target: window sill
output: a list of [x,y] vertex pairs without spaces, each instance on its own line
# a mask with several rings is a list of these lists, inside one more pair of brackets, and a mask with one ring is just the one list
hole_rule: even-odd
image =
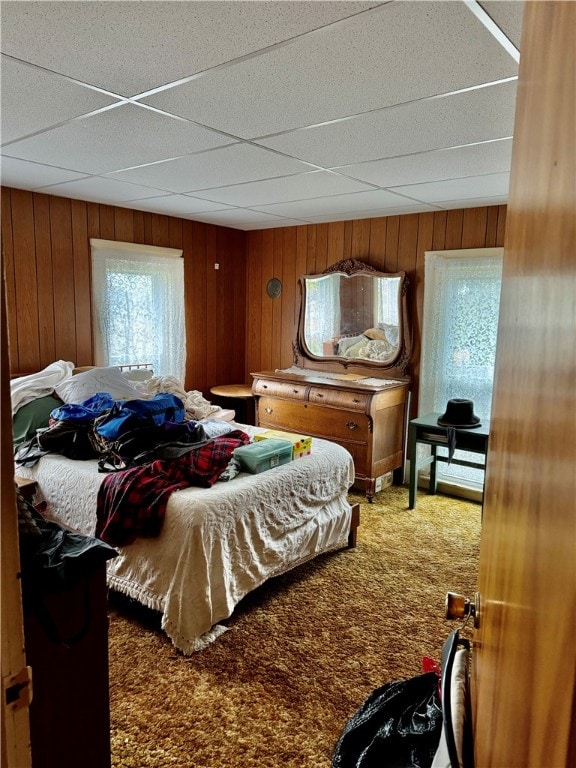
[[[483,499],[483,491],[470,485],[458,484],[444,480],[438,479],[437,484],[437,492],[475,502],[481,503]],[[429,486],[429,477],[420,475],[418,487],[423,489],[428,490]]]

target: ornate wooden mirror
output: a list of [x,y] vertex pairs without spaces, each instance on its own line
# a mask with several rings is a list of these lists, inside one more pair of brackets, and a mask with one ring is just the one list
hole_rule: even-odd
[[407,280],[404,272],[383,273],[359,261],[348,259],[334,264],[318,275],[304,275],[299,281],[301,300],[297,339],[294,349],[295,364],[307,368],[340,372],[367,373],[376,377],[404,376],[411,352],[411,334],[408,320],[406,294]]

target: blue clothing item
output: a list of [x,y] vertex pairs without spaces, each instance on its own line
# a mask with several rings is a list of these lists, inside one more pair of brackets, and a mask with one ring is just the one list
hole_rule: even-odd
[[139,399],[123,401],[117,401],[108,415],[97,425],[96,430],[98,434],[108,440],[115,440],[122,434],[131,429],[152,424],[159,425],[167,421],[183,422],[185,417],[185,409],[181,399],[170,393],[159,393],[148,399]]
[[60,421],[85,421],[94,419],[111,409],[115,402],[109,393],[100,392],[79,404],[67,403],[53,410],[50,415],[52,419]]

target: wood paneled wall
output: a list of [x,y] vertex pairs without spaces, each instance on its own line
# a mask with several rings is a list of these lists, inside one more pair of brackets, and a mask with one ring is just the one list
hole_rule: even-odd
[[246,316],[245,232],[162,215],[2,187],[2,252],[5,271],[11,371],[26,372],[38,370],[57,359],[71,360],[78,366],[93,364],[91,308],[91,260],[89,238],[98,238],[182,249],[185,262],[185,288],[187,343],[186,387],[206,392],[215,384],[244,380]]
[[[293,362],[292,343],[296,336],[300,297],[297,282],[300,275],[318,273],[341,259],[355,258],[385,272],[406,271],[409,282],[408,296],[409,312],[413,320],[413,352],[408,373],[413,377],[413,394],[412,411],[416,414],[421,341],[424,287],[424,251],[504,246],[506,206],[491,206],[294,227],[250,232],[247,237],[247,308],[246,381],[250,381],[250,371],[289,367]],[[283,284],[282,295],[276,299],[270,299],[266,292],[267,281],[273,277],[279,278]]]
[[[430,250],[503,246],[506,206],[484,207],[246,232],[161,215],[2,187],[2,253],[5,266],[11,371],[35,371],[60,358],[82,365],[93,364],[89,239],[93,237],[184,249],[187,339],[187,387],[207,393],[214,384],[251,382],[250,372],[292,365],[292,344],[296,336],[300,298],[297,283],[300,275],[317,273],[343,258],[356,258],[384,272],[406,271],[409,280],[408,299],[413,325],[413,351],[409,372],[413,379],[413,409],[416,413],[423,304],[424,252]],[[265,287],[272,276],[283,281],[282,293],[276,300],[268,297]]]

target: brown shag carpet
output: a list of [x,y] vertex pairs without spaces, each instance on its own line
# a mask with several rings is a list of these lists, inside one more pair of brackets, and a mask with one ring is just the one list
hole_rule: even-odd
[[394,486],[379,493],[371,505],[358,493],[351,493],[351,501],[361,501],[361,522],[356,549],[325,555],[265,584],[245,598],[226,624],[231,629],[205,650],[190,657],[182,656],[158,628],[155,616],[112,601],[110,615],[110,679],[112,762],[114,768],[329,768],[333,749],[344,724],[371,691],[387,682],[419,674],[423,655],[439,659],[443,642],[454,626],[443,618],[446,591],[474,594],[476,585],[482,506],[441,495],[431,497],[421,491],[416,509],[408,511],[408,490]]

